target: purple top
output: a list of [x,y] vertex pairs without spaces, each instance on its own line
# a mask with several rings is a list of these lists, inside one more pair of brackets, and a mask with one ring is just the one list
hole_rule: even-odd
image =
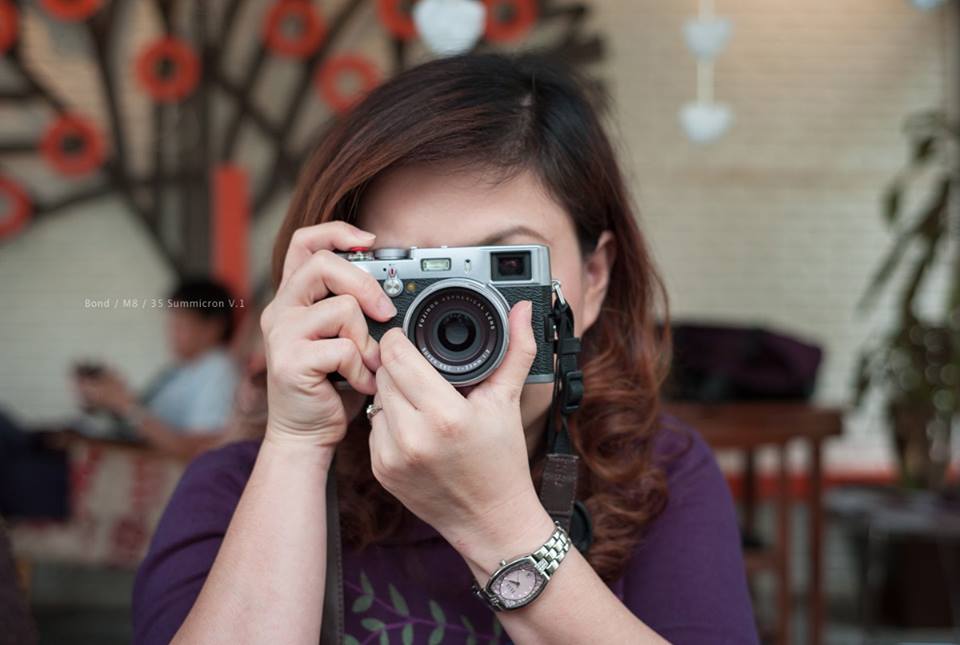
[[[675,453],[690,441],[690,448],[666,464],[669,501],[665,510],[649,527],[620,578],[609,586],[628,608],[656,632],[674,644],[746,645],[758,643],[747,587],[735,511],[727,484],[709,448],[695,431],[687,430],[683,433],[660,431],[654,443],[658,454]],[[510,643],[495,617],[470,591],[471,573],[461,557],[428,525],[421,522],[402,538],[368,548],[361,553],[344,548],[345,643]],[[133,596],[134,642],[148,645],[168,643],[184,620],[200,592],[257,456],[259,442],[235,443],[200,456],[187,469],[171,499],[137,575]]]

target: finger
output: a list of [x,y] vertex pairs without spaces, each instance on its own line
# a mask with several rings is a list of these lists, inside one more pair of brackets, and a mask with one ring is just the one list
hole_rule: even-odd
[[377,396],[389,423],[390,427],[395,428],[401,427],[405,421],[409,420],[416,411],[416,409],[403,394],[388,370],[381,368],[376,371],[375,377],[377,389]]
[[336,337],[347,338],[353,341],[359,350],[365,364],[372,372],[380,367],[379,349],[377,343],[369,334],[368,323],[355,297],[351,295],[341,295],[324,299],[307,308],[296,308],[290,315],[296,319],[292,322],[290,331],[298,337],[313,340]]
[[297,373],[308,371],[321,375],[328,375],[335,372],[340,374],[355,390],[365,394],[372,394],[377,390],[374,375],[365,365],[359,350],[352,340],[344,338],[333,338],[308,342],[298,355],[303,364]]
[[392,328],[383,335],[380,341],[380,356],[382,365],[389,373],[399,392],[417,409],[424,410],[435,408],[445,400],[449,400],[453,397],[462,398],[455,389],[422,355],[399,328]]
[[322,250],[348,250],[353,247],[361,246],[368,247],[372,245],[375,239],[373,234],[362,230],[346,222],[340,221],[333,221],[297,229],[293,234],[285,256],[281,282],[281,287],[293,273],[316,252]]
[[514,399],[518,399],[537,353],[537,346],[534,336],[531,322],[532,314],[532,303],[528,301],[520,301],[512,307],[509,317],[509,346],[502,362],[486,381],[476,389],[490,390],[497,389]]
[[[371,430],[383,428],[378,444],[382,451],[380,457],[384,465],[403,463],[410,455],[412,446],[418,445],[422,440],[417,436],[420,425],[415,421],[419,413],[403,394],[387,370],[382,368],[376,373],[377,395],[374,400],[382,406],[382,410],[372,418]],[[382,417],[378,425],[378,417]]]
[[396,315],[396,308],[373,276],[344,258],[326,250],[321,250],[314,254],[292,274],[286,285],[278,291],[277,299],[281,304],[309,306],[333,293],[341,295],[349,294],[355,297],[364,312],[370,317],[380,321],[386,321]]
[[[371,429],[368,439],[372,469],[378,479],[388,472],[397,464],[401,463],[401,455],[399,447],[391,431],[392,425],[390,418],[386,415],[386,411],[382,410],[371,418]],[[377,395],[374,399],[374,404],[382,404]]]

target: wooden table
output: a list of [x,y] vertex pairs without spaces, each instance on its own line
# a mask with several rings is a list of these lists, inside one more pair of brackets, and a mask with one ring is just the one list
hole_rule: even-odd
[[774,569],[778,578],[778,599],[777,642],[781,645],[790,645],[790,515],[793,501],[789,490],[787,452],[787,445],[796,439],[806,443],[808,454],[806,472],[808,484],[807,499],[809,507],[809,540],[810,546],[808,604],[809,608],[809,643],[821,645],[824,615],[822,587],[823,529],[823,503],[822,443],[828,438],[842,434],[843,409],[817,407],[799,402],[747,402],[710,404],[667,402],[664,410],[697,429],[715,450],[739,450],[744,454],[743,495],[745,531],[752,529],[756,499],[755,450],[768,447],[778,450],[778,480],[776,544],[770,550],[745,556],[748,573],[764,569]]

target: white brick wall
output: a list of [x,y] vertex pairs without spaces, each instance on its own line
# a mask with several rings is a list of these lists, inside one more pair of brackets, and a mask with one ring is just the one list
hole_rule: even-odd
[[[707,147],[687,143],[677,123],[677,107],[694,96],[696,68],[679,35],[683,21],[695,13],[697,2],[642,1],[598,3],[597,25],[611,37],[613,63],[604,75],[611,82],[618,107],[620,141],[635,184],[643,220],[668,283],[675,317],[770,325],[821,344],[827,351],[816,396],[826,404],[848,403],[856,349],[878,319],[856,315],[855,304],[891,240],[878,215],[881,190],[906,157],[900,124],[907,113],[944,104],[946,68],[957,54],[945,38],[944,12],[921,13],[905,0],[803,0],[718,0],[716,12],[734,20],[734,36],[716,65],[717,100],[729,103],[735,112],[735,124],[724,138]],[[887,463],[887,445],[873,411],[850,417],[846,437],[830,446],[828,464],[864,467]]]
[[[910,111],[942,104],[951,60],[943,12],[923,14],[905,0],[718,0],[717,12],[736,21],[733,39],[717,65],[717,98],[732,105],[737,119],[727,136],[710,146],[694,146],[684,138],[677,121],[678,106],[693,97],[696,69],[681,40],[681,23],[697,10],[694,0],[605,0],[596,3],[592,25],[607,35],[611,57],[597,70],[611,85],[617,105],[614,128],[650,236],[670,289],[675,317],[768,324],[821,343],[828,351],[817,393],[819,401],[838,404],[847,402],[856,347],[877,323],[855,314],[854,304],[890,240],[878,217],[878,196],[905,157],[901,120]],[[39,225],[0,252],[0,402],[30,420],[63,416],[73,409],[63,376],[71,360],[81,355],[102,356],[122,366],[135,383],[142,383],[163,360],[162,316],[156,311],[84,309],[83,297],[151,297],[167,290],[171,278],[118,205],[107,200],[79,208]],[[830,447],[831,467],[881,465],[887,462],[886,442],[874,414],[852,416],[847,436]],[[254,231],[254,265],[265,268],[276,218],[268,218]],[[369,29],[357,30],[356,40],[370,41]]]

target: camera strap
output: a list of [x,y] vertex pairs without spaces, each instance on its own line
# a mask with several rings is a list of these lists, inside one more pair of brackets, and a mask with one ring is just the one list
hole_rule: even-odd
[[553,397],[548,415],[546,431],[547,452],[539,492],[541,502],[554,521],[559,523],[569,534],[574,545],[582,552],[586,552],[592,542],[592,526],[589,514],[584,504],[576,499],[579,463],[579,457],[575,452],[569,433],[568,417],[579,408],[584,392],[583,375],[578,365],[581,343],[575,332],[573,312],[563,295],[559,281],[554,280],[552,285],[555,297],[550,316],[556,360]]

